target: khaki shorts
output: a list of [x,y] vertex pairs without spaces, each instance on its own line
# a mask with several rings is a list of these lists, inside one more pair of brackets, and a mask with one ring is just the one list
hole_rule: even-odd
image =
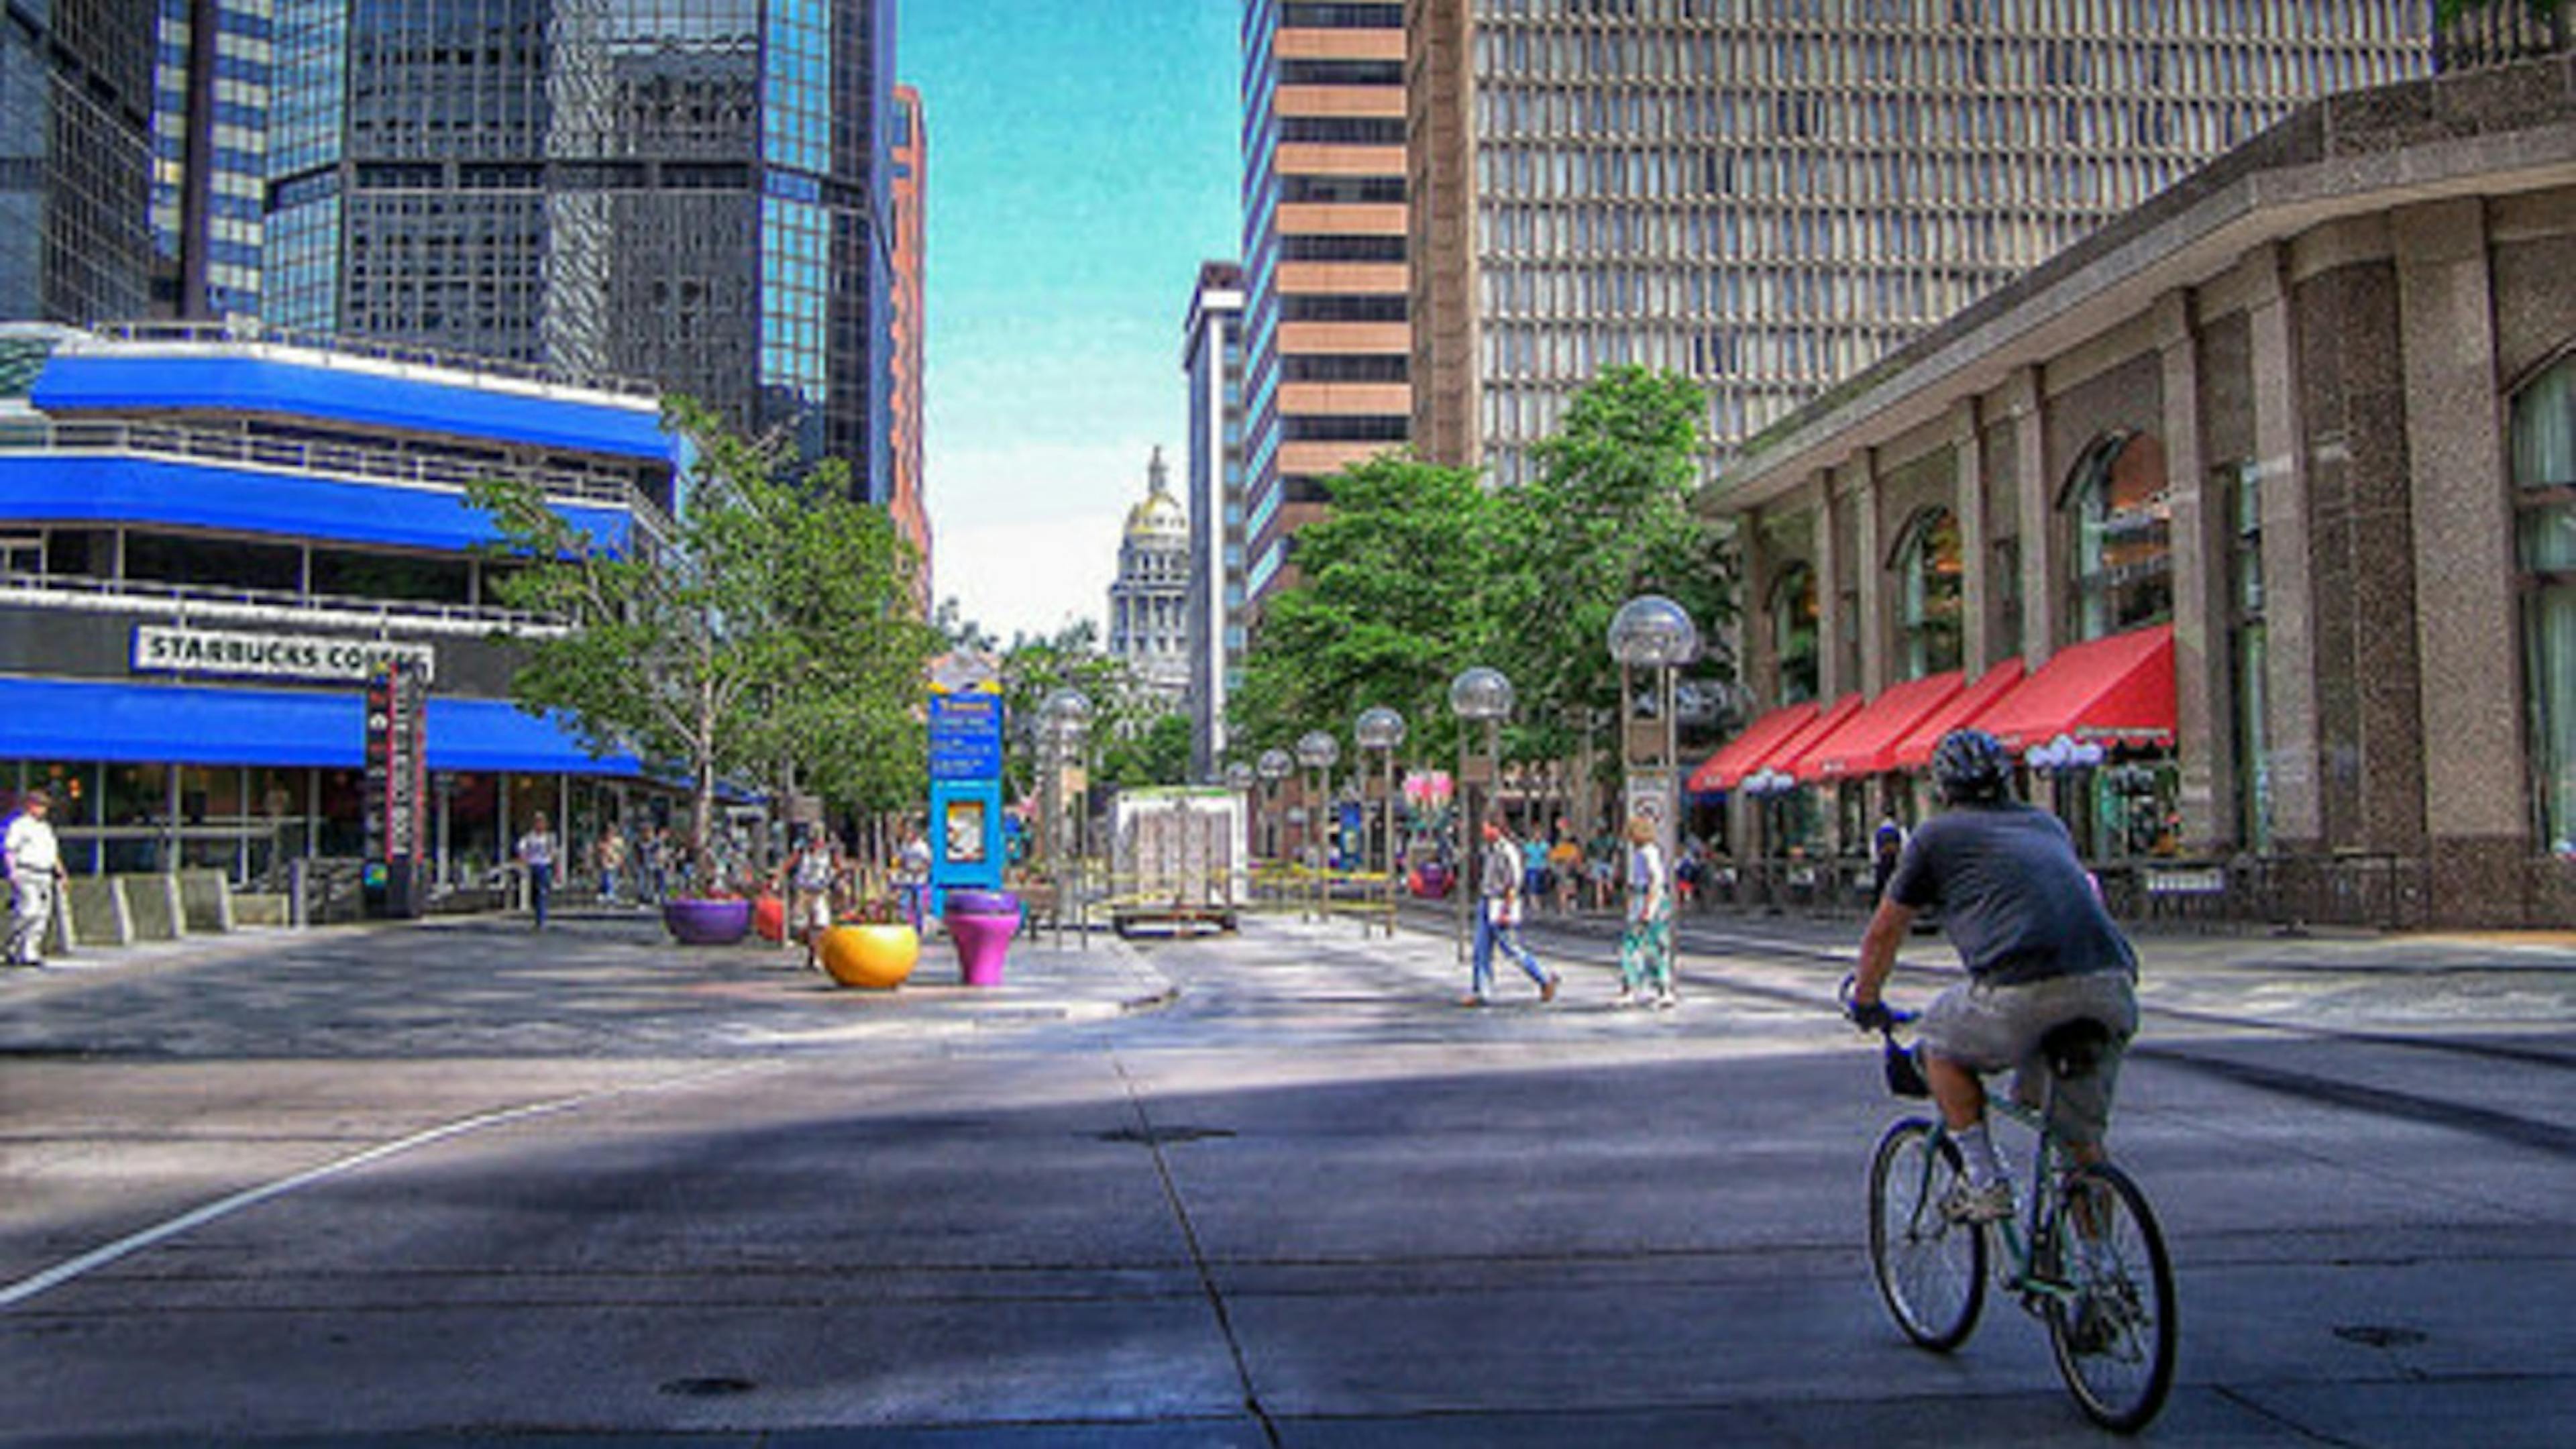
[[827,929],[833,924],[830,892],[826,890],[809,890],[791,887],[787,919],[788,929],[791,934]]
[[2106,1133],[2121,1056],[2138,1023],[2133,981],[2125,971],[2052,978],[2018,985],[1990,985],[1973,981],[1950,987],[1924,1011],[1918,1034],[1925,1051],[1981,1073],[2015,1069],[2015,1099],[2036,1107],[2048,1082],[2045,1063],[2040,1060],[2040,1041],[2050,1030],[2069,1022],[2090,1017],[2110,1027],[2113,1037],[2094,1071],[2083,1079],[2059,1084],[2051,1127],[2072,1143],[2099,1143]]

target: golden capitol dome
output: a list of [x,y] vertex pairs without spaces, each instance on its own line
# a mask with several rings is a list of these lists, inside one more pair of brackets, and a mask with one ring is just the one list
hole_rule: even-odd
[[1149,497],[1132,506],[1126,518],[1124,536],[1127,542],[1148,544],[1168,542],[1185,546],[1190,532],[1186,509],[1169,493],[1166,467],[1158,447],[1149,464]]

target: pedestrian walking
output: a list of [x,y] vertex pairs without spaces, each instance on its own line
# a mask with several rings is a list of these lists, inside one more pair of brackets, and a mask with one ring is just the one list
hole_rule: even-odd
[[1872,905],[1885,897],[1887,886],[1903,854],[1909,834],[1891,812],[1884,812],[1872,834],[1873,876]]
[[1559,984],[1558,975],[1543,968],[1517,934],[1523,911],[1523,858],[1516,842],[1511,839],[1501,814],[1489,815],[1482,826],[1484,849],[1479,874],[1480,900],[1472,952],[1471,991],[1459,1001],[1462,1006],[1483,1006],[1489,1002],[1493,988],[1493,954],[1498,943],[1537,985],[1542,1003],[1554,1000]]
[[538,811],[531,816],[531,828],[516,841],[516,856],[527,873],[530,903],[535,929],[542,929],[546,926],[555,868],[561,849],[560,839],[552,832],[546,812]]
[[1583,851],[1569,823],[1561,817],[1556,822],[1555,837],[1548,854],[1550,870],[1554,885],[1558,913],[1570,917],[1578,911],[1584,871]]
[[821,825],[808,825],[796,850],[778,868],[778,882],[787,898],[787,931],[804,950],[804,966],[820,970],[817,949],[820,934],[832,925],[832,900],[846,866],[837,838]]
[[601,903],[608,905],[617,905],[621,877],[628,859],[628,844],[619,826],[611,821],[594,847],[595,861],[601,883]]
[[895,882],[906,918],[917,934],[923,930],[926,917],[926,900],[930,881],[932,862],[931,852],[918,822],[908,819],[903,823],[895,863]]
[[6,949],[8,963],[40,968],[59,889],[66,878],[57,840],[49,822],[51,793],[39,788],[28,791],[0,841],[0,861],[5,861],[10,886],[12,913]]
[[1658,1009],[1670,1009],[1679,1003],[1673,984],[1673,905],[1666,863],[1652,824],[1642,817],[1632,817],[1627,824],[1626,915],[1620,950],[1621,986],[1614,1003],[1619,1006],[1650,1004]]

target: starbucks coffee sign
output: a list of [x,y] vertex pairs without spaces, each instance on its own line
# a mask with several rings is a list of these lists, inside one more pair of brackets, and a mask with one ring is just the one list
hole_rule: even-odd
[[213,674],[234,676],[360,682],[390,662],[416,663],[424,678],[434,673],[434,645],[302,634],[196,629],[184,625],[137,625],[133,633],[131,666],[136,672]]

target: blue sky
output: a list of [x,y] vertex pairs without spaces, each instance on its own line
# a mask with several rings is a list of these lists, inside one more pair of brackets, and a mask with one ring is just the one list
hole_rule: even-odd
[[1125,509],[1142,495],[1149,450],[1162,445],[1182,490],[1187,409],[1180,359],[1182,328],[1199,262],[1239,250],[1239,0],[906,0],[900,18],[897,73],[922,92],[928,121],[926,463],[938,592],[1003,639],[1103,613]]

